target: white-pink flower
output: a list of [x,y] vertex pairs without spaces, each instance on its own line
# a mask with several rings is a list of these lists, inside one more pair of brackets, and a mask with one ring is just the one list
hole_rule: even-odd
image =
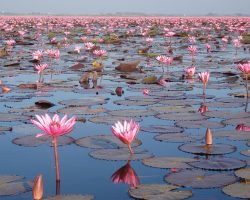
[[131,147],[131,144],[138,134],[139,132],[140,127],[138,123],[131,119],[130,121],[126,121],[126,119],[123,123],[119,121],[114,124],[115,125],[111,127],[112,132],[114,135],[115,136],[125,144],[129,146],[128,147],[132,155],[133,151]]

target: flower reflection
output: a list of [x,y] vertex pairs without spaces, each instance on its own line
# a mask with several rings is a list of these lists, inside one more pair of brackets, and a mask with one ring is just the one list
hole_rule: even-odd
[[238,124],[240,125],[237,125],[235,129],[238,131],[247,131],[245,132],[250,131],[250,126],[247,126],[243,124]]
[[198,112],[202,113],[200,114],[207,112],[208,110],[208,106],[207,106],[203,103],[202,103],[198,110]]
[[111,177],[113,182],[117,184],[118,183],[124,183],[129,185],[132,189],[136,187],[140,182],[138,177],[136,173],[132,167],[131,168],[130,161],[128,161],[127,164],[126,164],[117,170]]

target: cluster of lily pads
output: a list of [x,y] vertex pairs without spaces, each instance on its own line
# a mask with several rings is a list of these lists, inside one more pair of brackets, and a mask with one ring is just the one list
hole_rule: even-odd
[[[248,80],[250,72],[249,54],[250,50],[250,18],[229,17],[208,18],[120,17],[10,17],[0,17],[0,85],[2,89],[0,102],[3,106],[0,115],[0,133],[15,133],[12,143],[24,147],[35,147],[46,144],[54,147],[56,172],[57,189],[55,197],[49,197],[45,199],[94,199],[89,195],[61,195],[59,165],[57,146],[72,145],[91,149],[89,156],[95,159],[102,165],[102,160],[113,161],[125,161],[125,164],[111,175],[111,180],[115,183],[125,183],[129,185],[129,195],[136,199],[185,199],[196,195],[196,189],[210,189],[213,195],[213,188],[219,188],[230,197],[250,198],[248,158],[250,154],[242,142],[250,143],[250,125],[248,107]],[[43,188],[40,176],[34,181],[24,181],[22,176],[2,175],[0,179],[0,196],[16,195],[33,189],[33,199],[41,199]],[[162,180],[149,184],[144,184],[132,166],[133,162],[140,162],[142,167],[152,167],[159,170],[168,169],[163,179],[167,184],[159,184]],[[65,134],[70,132],[74,134],[89,124],[95,131],[91,135],[77,134],[77,138]],[[48,134],[40,137],[35,137],[40,131],[31,122]],[[158,144],[164,146],[164,156],[157,150]],[[152,146],[147,144],[144,135],[150,136]],[[69,119],[59,117],[59,115],[76,116]],[[171,145],[175,145],[174,151],[169,151]],[[98,129],[106,130],[100,134]],[[74,124],[78,125],[73,131]]]

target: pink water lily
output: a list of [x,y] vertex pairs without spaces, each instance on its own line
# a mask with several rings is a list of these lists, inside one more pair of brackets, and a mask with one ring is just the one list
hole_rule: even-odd
[[209,72],[200,72],[202,73],[198,73],[199,78],[200,82],[201,80],[203,84],[203,95],[205,95],[205,92],[207,84],[209,80],[210,74]]
[[[171,57],[169,57],[162,55],[158,56],[157,55],[156,60],[157,60],[162,64],[166,64],[168,66],[172,64],[173,60],[173,58]],[[164,68],[162,65],[162,69],[164,73]]]
[[192,60],[193,63],[194,59],[194,58],[197,52],[197,48],[194,46],[192,45],[188,47],[188,50],[191,56]]
[[192,66],[187,68],[186,67],[185,72],[188,78],[193,78],[193,77],[195,73],[196,67],[194,66]]
[[56,181],[59,182],[60,182],[60,174],[58,157],[57,144],[57,137],[60,136],[67,134],[73,130],[73,126],[75,125],[76,121],[76,117],[73,117],[69,119],[67,119],[67,115],[65,115],[61,120],[59,116],[60,115],[55,114],[52,118],[47,114],[39,116],[40,115],[36,115],[37,120],[33,120],[32,118],[31,122],[44,132],[41,134],[37,134],[36,137],[40,137],[46,135],[48,135],[52,137],[52,141],[54,148],[54,152],[56,171]]
[[143,88],[143,93],[145,96],[149,95],[150,91],[149,89],[145,88],[144,90]]
[[106,50],[94,50],[93,53],[95,56],[102,57],[107,55],[107,54]]
[[67,115],[65,115],[61,120],[59,116],[60,115],[55,114],[52,118],[47,114],[39,116],[40,115],[36,115],[37,120],[33,120],[33,119],[30,121],[44,132],[41,134],[37,134],[36,138],[37,137],[40,137],[44,135],[49,135],[52,137],[56,137],[64,135],[72,131],[74,126],[76,122],[76,117],[73,117],[69,119],[67,119]]
[[238,69],[242,71],[241,72],[245,75],[245,79],[246,85],[245,83],[246,89],[246,95],[248,99],[248,77],[250,74],[250,60],[249,62],[244,64],[240,64],[238,65]]
[[115,123],[115,125],[111,127],[112,133],[120,140],[125,144],[128,145],[129,150],[132,155],[134,153],[131,147],[131,144],[138,134],[139,132],[140,127],[138,123],[131,119],[130,121],[126,121],[126,119],[123,123],[119,121]]
[[247,126],[243,124],[238,124],[240,125],[237,125],[235,129],[238,131],[242,131],[249,132],[250,130],[250,126]]
[[38,64],[40,65],[35,65],[35,69],[37,70],[39,75],[39,79],[38,82],[43,82],[43,76],[44,70],[49,66],[46,64]]

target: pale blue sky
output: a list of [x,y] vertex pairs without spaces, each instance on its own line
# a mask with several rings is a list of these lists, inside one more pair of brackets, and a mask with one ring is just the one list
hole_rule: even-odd
[[105,13],[128,12],[137,12],[150,13],[163,14],[200,15],[204,15],[210,12],[225,15],[239,13],[250,14],[250,0],[89,0],[91,1],[85,0],[0,0],[0,11],[19,13],[27,13],[36,12],[56,14],[62,13],[69,14],[96,14]]

